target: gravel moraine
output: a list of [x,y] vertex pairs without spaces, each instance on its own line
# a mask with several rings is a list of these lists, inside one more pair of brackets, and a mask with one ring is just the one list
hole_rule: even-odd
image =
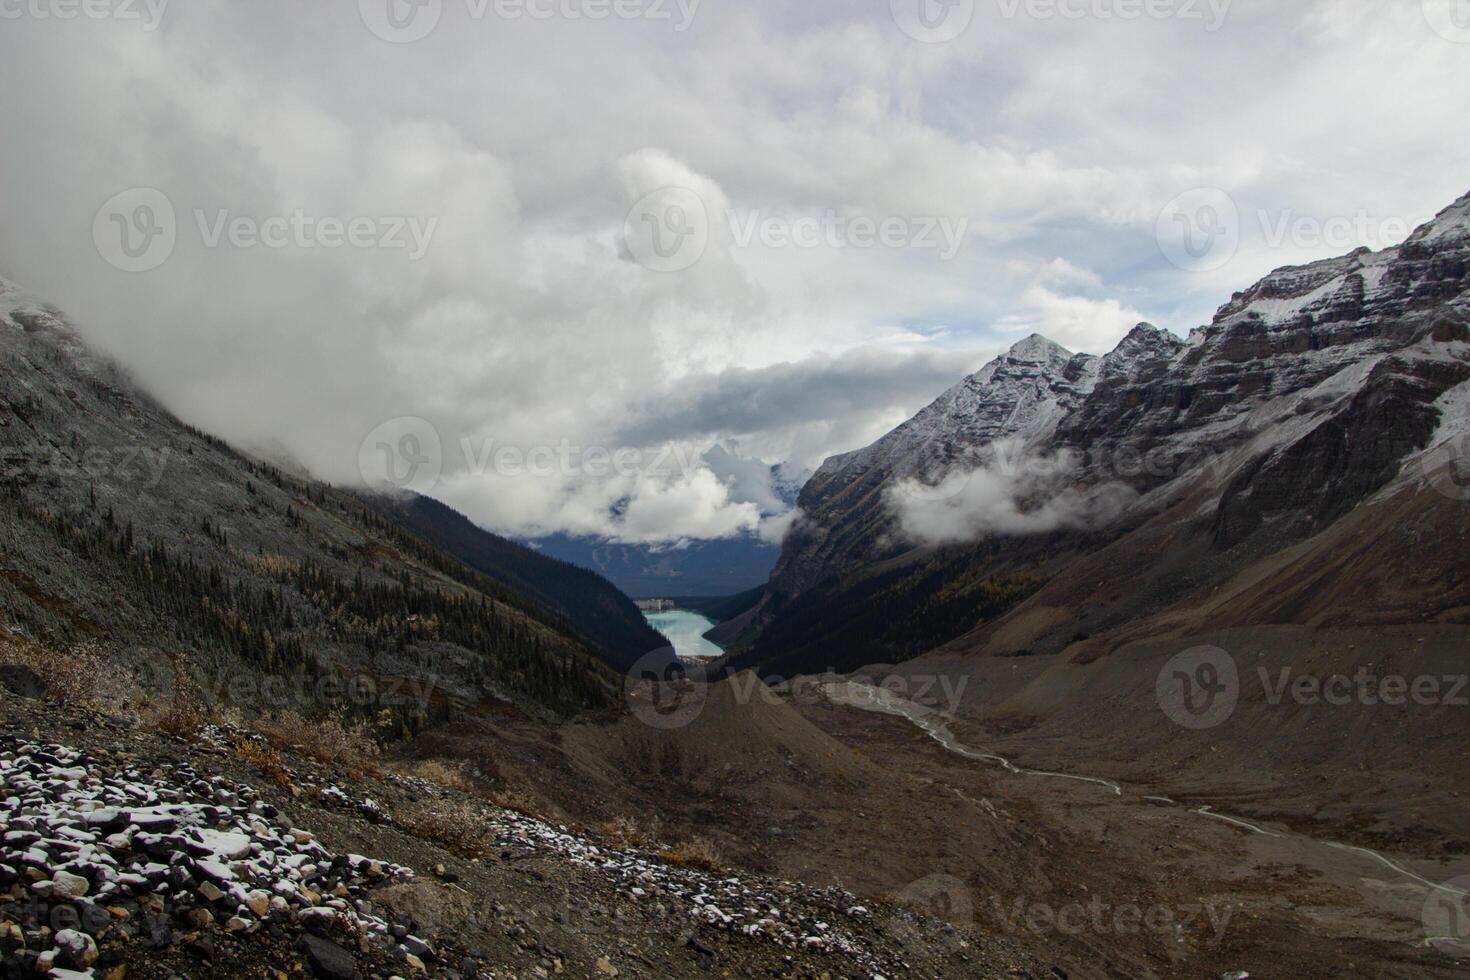
[[[249,786],[202,774],[190,765],[146,773],[135,767],[109,773],[106,762],[74,748],[0,735],[0,778],[6,799],[0,806],[0,888],[7,889],[6,923],[0,925],[7,975],[46,974],[64,980],[94,976],[119,960],[108,941],[126,938],[159,948],[183,941],[208,961],[211,929],[249,936],[266,928],[294,936],[318,976],[353,976],[349,947],[378,943],[414,973],[435,962],[434,948],[373,908],[372,888],[414,878],[407,868],[355,854],[333,854]],[[507,859],[554,855],[614,883],[628,902],[665,902],[692,923],[808,954],[840,953],[882,978],[881,960],[841,923],[802,913],[802,907],[840,908],[853,924],[872,924],[869,911],[849,893],[739,875],[720,875],[674,866],[645,853],[606,846],[561,826],[496,807],[484,807],[485,826]],[[376,822],[389,818],[377,804],[334,785],[314,788],[319,802]],[[411,777],[393,776],[392,780],[426,797],[439,787]]]
[[[375,885],[412,878],[410,870],[356,854],[332,854],[247,786],[205,776],[186,764],[167,774],[130,769],[111,773],[96,759],[75,749],[0,735],[0,779],[5,793],[0,809],[0,888],[8,889],[7,919],[21,918],[3,925],[7,971],[22,967],[59,977],[92,976],[101,956],[95,937],[137,937],[159,948],[174,943],[174,930],[199,930],[218,925],[235,934],[288,923],[314,933],[342,932],[375,938],[424,955],[428,946],[413,937],[392,936],[389,923],[373,912],[368,892]],[[333,954],[320,942],[307,948],[312,960]]]

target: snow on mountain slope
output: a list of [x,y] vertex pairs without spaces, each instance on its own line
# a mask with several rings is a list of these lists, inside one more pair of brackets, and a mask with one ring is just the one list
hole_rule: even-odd
[[[1094,549],[1100,540],[1120,538],[1187,499],[1193,546],[1206,549],[1190,560],[1214,574],[1322,531],[1384,489],[1426,452],[1461,431],[1457,421],[1470,375],[1470,200],[1467,194],[1396,247],[1276,270],[1223,305],[1210,324],[1192,331],[1188,341],[1143,323],[1104,358],[1075,355],[1040,337],[1028,338],[871,447],[827,461],[801,494],[804,519],[787,539],[762,612],[766,623],[780,618],[783,606],[821,586],[819,598],[802,600],[799,613],[808,623],[822,620],[818,601],[843,609],[845,585],[878,568],[890,584],[906,561],[916,568],[936,560],[899,526],[889,490],[934,483],[962,466],[983,463],[988,445],[1017,439],[1025,449],[1021,461],[1067,457],[1081,462],[1042,490],[1061,494],[1121,484],[1135,500],[1108,528],[1090,526],[1064,540],[976,540],[967,578],[986,562],[1059,561],[1067,548]],[[1019,513],[1047,507],[1032,481],[1017,480]],[[1161,580],[1148,602],[1162,601],[1174,586]],[[1142,555],[1140,568],[1159,563],[1164,555]]]
[[1076,355],[1040,335],[1031,335],[938,398],[934,403],[870,447],[826,460],[808,485],[824,488],[852,481],[876,466],[897,477],[934,477],[966,450],[984,446],[1003,438],[1018,437],[1030,442],[1048,435],[1058,419],[1090,392],[1096,380],[1099,359],[1090,355]]

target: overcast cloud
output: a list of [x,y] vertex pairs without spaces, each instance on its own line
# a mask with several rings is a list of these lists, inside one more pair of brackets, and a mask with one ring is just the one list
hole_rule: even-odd
[[[106,15],[57,19],[65,0],[0,0],[0,273],[60,306],[185,419],[247,447],[288,457],[328,481],[362,483],[363,439],[396,417],[427,419],[442,446],[433,492],[483,523],[511,532],[580,531],[642,541],[727,536],[761,527],[769,501],[741,484],[753,461],[801,470],[871,441],[1011,342],[1035,330],[1073,349],[1104,353],[1140,318],[1186,333],[1269,268],[1395,241],[1470,188],[1470,31],[1451,18],[1453,0],[1247,0],[1149,5],[1175,16],[1123,20],[1111,0],[1047,4],[975,0],[973,20],[924,27],[904,0],[620,0],[528,0],[528,6],[445,0],[421,8],[391,0],[200,0],[88,6]],[[1222,188],[1237,213],[1226,250],[1180,256],[1156,240],[1175,198],[1198,187]],[[638,466],[603,466],[586,448],[647,450]],[[485,449],[510,447],[541,463],[520,466]],[[746,464],[700,462],[717,443]]]

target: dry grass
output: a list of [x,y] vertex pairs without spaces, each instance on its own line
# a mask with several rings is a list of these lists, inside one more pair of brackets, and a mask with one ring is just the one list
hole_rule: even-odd
[[257,731],[276,747],[290,750],[328,764],[340,766],[352,773],[371,773],[377,771],[380,749],[368,734],[367,725],[344,726],[339,719],[330,717],[310,722],[294,711],[288,711],[276,717],[258,720],[255,724]]
[[659,858],[671,865],[709,873],[718,873],[724,870],[723,862],[716,848],[707,840],[696,838],[684,843],[672,846],[658,852]]
[[498,807],[535,819],[550,822],[557,822],[558,818],[549,815],[544,807],[534,798],[520,791],[507,788],[480,791],[483,797]]
[[406,775],[426,780],[447,788],[466,793],[474,793],[475,789],[466,774],[462,763],[457,764],[438,759],[426,759],[399,767],[399,771]]
[[482,807],[471,802],[458,800],[441,800],[419,803],[397,814],[394,822],[406,831],[420,838],[437,842],[456,854],[472,858],[484,858],[494,854],[496,842]]
[[659,825],[656,816],[646,823],[626,816],[619,816],[614,819],[600,824],[597,829],[601,835],[616,845],[627,848],[649,848],[658,847]]
[[129,673],[105,657],[95,645],[84,644],[65,650],[51,648],[24,637],[0,630],[0,663],[24,666],[35,672],[46,686],[48,698],[64,704],[79,706],[112,716],[136,718],[144,695]]

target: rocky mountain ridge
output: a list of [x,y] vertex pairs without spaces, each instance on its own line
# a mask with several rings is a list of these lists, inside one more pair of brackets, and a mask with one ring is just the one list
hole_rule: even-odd
[[[734,663],[745,666],[788,656],[758,638],[791,607],[809,621],[873,575],[902,581],[904,568],[946,563],[963,576],[1023,572],[1046,577],[1059,557],[1089,550],[1155,518],[1184,496],[1196,494],[1222,568],[1320,532],[1382,487],[1455,425],[1464,405],[1454,395],[1470,377],[1470,201],[1468,194],[1396,247],[1277,270],[1221,307],[1214,320],[1185,340],[1143,323],[1103,358],[1072,354],[1040,337],[1027,338],[871,447],[829,460],[802,491],[803,520],[789,535],[756,625]],[[1079,463],[1051,491],[1120,485],[1134,502],[1107,525],[1020,538],[1003,534],[938,550],[917,544],[901,525],[903,494],[917,494],[925,507],[961,506],[947,497],[945,477],[981,466],[1006,439],[1019,443],[1022,468],[1032,453],[1047,457],[1066,452]],[[1044,506],[1046,499],[1020,499],[1020,510]]]

